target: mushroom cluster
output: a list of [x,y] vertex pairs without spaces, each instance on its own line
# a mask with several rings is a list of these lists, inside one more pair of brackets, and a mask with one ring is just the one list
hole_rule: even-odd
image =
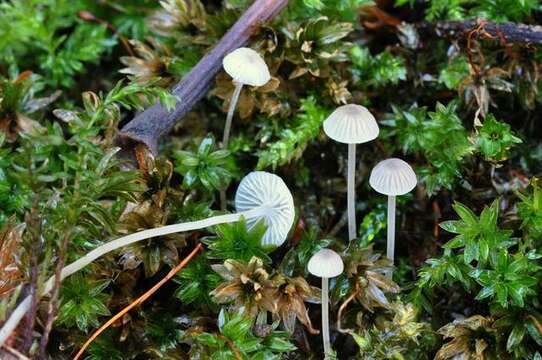
[[[348,144],[347,187],[347,209],[349,242],[357,237],[356,231],[357,225],[355,211],[355,184],[356,144],[368,142],[378,137],[379,133],[379,127],[374,117],[366,107],[354,104],[349,104],[338,107],[324,122],[323,127],[325,134],[335,141]],[[395,240],[395,200],[396,196],[405,194],[414,189],[417,183],[416,175],[408,163],[400,159],[391,158],[382,161],[375,166],[371,173],[369,183],[374,190],[388,196],[387,256],[393,263]]]
[[[260,171],[250,173],[242,179],[235,195],[235,206],[237,213],[221,215],[193,222],[174,224],[142,231],[125,236],[98,247],[62,269],[60,276],[62,280],[80,270],[95,260],[115,250],[142,240],[173,233],[200,229],[224,223],[235,222],[244,218],[250,228],[259,222],[264,222],[267,229],[261,240],[262,246],[278,247],[285,241],[294,221],[295,215],[293,198],[288,188],[282,179],[276,175]],[[327,136],[340,143],[348,144],[347,193],[348,235],[350,242],[357,237],[355,198],[356,145],[368,142],[377,138],[379,134],[379,128],[375,118],[366,107],[356,104],[348,104],[338,107],[323,123],[323,129]],[[387,256],[393,263],[395,242],[395,218],[396,196],[403,195],[413,190],[417,183],[416,175],[408,163],[400,159],[390,158],[380,162],[372,169],[368,183],[375,191],[388,196],[387,233]],[[224,71],[231,76],[235,87],[228,109],[223,136],[222,147],[227,150],[234,111],[243,86],[264,86],[271,78],[267,65],[261,56],[255,51],[249,48],[238,48],[224,57],[223,62]],[[340,255],[331,249],[322,249],[312,256],[307,266],[310,273],[321,278],[322,331],[325,359],[332,355],[329,326],[329,279],[339,276],[344,271],[344,265]],[[30,308],[33,299],[29,296],[20,303],[0,329],[0,346],[4,343]],[[40,295],[45,295],[51,291],[55,280],[54,275],[46,283]],[[225,191],[221,191],[221,206],[225,209]]]

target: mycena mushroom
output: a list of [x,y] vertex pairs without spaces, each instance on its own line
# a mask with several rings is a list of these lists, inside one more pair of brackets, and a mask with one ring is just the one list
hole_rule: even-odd
[[[235,85],[234,91],[230,100],[229,106],[223,133],[222,148],[227,150],[228,146],[233,117],[240,94],[244,85],[255,86],[264,86],[271,78],[268,68],[264,60],[255,50],[245,47],[241,47],[227,54],[223,60],[223,67],[226,73],[232,77],[233,84]],[[222,211],[226,209],[226,189],[220,190],[220,202]]]
[[226,55],[223,60],[223,68],[232,78],[235,88],[230,102],[224,129],[222,145],[224,149],[228,149],[229,136],[234,113],[243,85],[258,86],[264,86],[271,78],[267,65],[261,56],[253,49],[243,47],[235,50]]
[[387,233],[387,257],[393,264],[394,258],[395,236],[395,220],[396,196],[403,195],[414,189],[417,183],[416,175],[410,165],[401,159],[395,158],[390,158],[380,162],[372,169],[369,181],[370,185],[375,191],[388,196]]
[[338,142],[344,143],[348,144],[347,192],[347,202],[348,222],[349,240],[355,239],[356,235],[355,196],[355,172],[356,144],[364,143],[375,139],[379,133],[379,127],[373,115],[364,106],[353,104],[349,104],[338,107],[323,123],[323,128],[328,137]]
[[[293,198],[288,188],[282,179],[276,175],[265,172],[252,172],[243,178],[236,192],[235,201],[237,213],[216,216],[198,221],[170,225],[142,231],[122,237],[107,243],[91,251],[82,257],[63,268],[61,272],[61,280],[75,273],[102,256],[122,247],[150,238],[178,232],[196,230],[223,223],[235,222],[245,217],[248,225],[252,226],[260,221],[266,223],[267,229],[262,239],[262,246],[280,246],[285,240],[293,224],[295,214]],[[0,347],[6,340],[30,308],[32,300],[31,296],[27,296],[16,308],[0,330]],[[52,290],[54,283],[54,275],[46,282],[41,295],[47,294]]]
[[321,278],[322,282],[321,296],[322,296],[321,304],[322,308],[322,332],[325,358],[326,360],[331,353],[329,325],[329,279],[340,275],[344,269],[344,264],[339,254],[329,249],[322,249],[311,257],[307,266],[310,273]]

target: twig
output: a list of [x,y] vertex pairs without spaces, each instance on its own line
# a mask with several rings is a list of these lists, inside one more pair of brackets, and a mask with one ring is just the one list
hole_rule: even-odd
[[84,352],[93,341],[104,331],[133,308],[141,304],[159,289],[159,288],[173,277],[192,260],[203,247],[200,242],[189,255],[180,263],[175,267],[162,279],[150,289],[115,315],[90,336],[90,337],[85,343],[76,355],[73,360],[78,360],[82,356]]
[[486,39],[499,40],[499,42],[529,44],[542,44],[542,26],[538,25],[530,25],[507,22],[498,24],[479,20],[470,20],[466,21],[445,21],[432,23],[426,22],[415,24],[419,31],[435,34],[440,37],[462,37],[468,34],[474,30]]
[[489,22],[484,19],[443,21],[435,22],[422,22],[409,24],[401,23],[399,19],[389,14],[377,6],[368,5],[361,7],[361,11],[373,17],[377,21],[363,21],[363,25],[369,29],[377,29],[383,26],[389,26],[396,28],[400,26],[409,25],[413,26],[420,31],[443,37],[458,37],[471,36],[475,34],[480,38],[500,41],[503,45],[507,43],[538,44],[542,44],[542,25],[530,25],[510,22],[498,23]]
[[339,332],[343,333],[347,333],[351,331],[351,329],[343,329],[342,326],[342,314],[343,312],[349,304],[351,302],[357,297],[360,292],[360,287],[358,283],[356,283],[356,288],[354,292],[342,303],[339,309],[337,316],[337,327]]
[[134,143],[141,143],[148,147],[155,156],[158,151],[158,141],[161,136],[168,133],[181,118],[189,112],[192,108],[205,94],[211,85],[215,76],[220,69],[222,60],[225,55],[235,49],[245,44],[254,33],[258,31],[260,25],[272,19],[287,4],[289,0],[256,0],[253,4],[238,20],[222,38],[216,46],[206,54],[192,70],[173,88],[172,93],[179,99],[173,110],[169,112],[158,103],[138,115],[122,128],[116,142],[127,151],[131,151]]

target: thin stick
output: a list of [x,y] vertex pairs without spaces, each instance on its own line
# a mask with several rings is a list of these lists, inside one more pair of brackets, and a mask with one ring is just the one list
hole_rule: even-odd
[[180,263],[175,267],[162,279],[150,289],[115,315],[90,336],[90,337],[81,348],[73,359],[74,360],[78,360],[93,341],[111,325],[127,313],[133,308],[141,304],[159,289],[164,284],[172,278],[191,261],[202,248],[202,244],[200,242],[191,253]]
[[355,172],[356,144],[348,144],[348,154],[347,177],[347,202],[348,220],[349,240],[352,240],[356,238],[356,225],[355,202]]
[[[61,273],[61,281],[73,274],[100,257],[121,247],[129,245],[141,240],[173,233],[178,232],[194,230],[208,227],[223,223],[238,221],[242,217],[249,219],[260,215],[268,209],[265,207],[259,207],[248,211],[234,214],[221,215],[198,221],[171,225],[142,231],[122,237],[107,243],[95,249],[76,261],[64,267]],[[29,309],[32,302],[32,296],[27,296],[16,308],[0,330],[0,345],[1,347],[17,326]],[[43,292],[37,295],[42,296],[50,292],[54,285],[55,276],[51,276],[45,284]]]
[[458,38],[466,35],[473,30],[480,28],[477,35],[482,39],[498,41],[502,43],[542,44],[542,26],[538,25],[529,25],[518,23],[507,22],[503,23],[495,23],[478,20],[457,21],[425,22],[414,24],[421,32],[427,32],[435,35],[439,37],[447,37]]
[[343,302],[339,308],[339,310],[337,316],[337,323],[336,321],[337,327],[339,332],[343,333],[347,333],[351,331],[353,331],[353,329],[346,329],[342,328],[342,316],[343,312],[349,304],[349,303],[353,301],[359,293],[360,291],[359,283],[357,281],[356,283],[356,290],[349,295],[347,299]]
[[396,196],[388,196],[387,222],[388,223],[387,228],[387,258],[391,261],[392,265],[394,261],[395,234],[395,228]]
[[329,290],[329,279],[324,277],[322,279],[322,287],[321,291],[322,301],[322,334],[323,336],[324,354],[326,360],[331,352],[330,340],[329,325],[329,298],[328,294]]

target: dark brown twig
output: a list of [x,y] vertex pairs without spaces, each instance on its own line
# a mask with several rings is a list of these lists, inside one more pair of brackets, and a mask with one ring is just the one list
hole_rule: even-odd
[[519,24],[508,22],[499,24],[478,20],[469,20],[467,21],[446,21],[431,23],[427,22],[416,24],[418,30],[442,37],[449,37],[454,38],[468,36],[474,29],[478,33],[485,39],[499,40],[501,43],[542,44],[542,26],[538,25],[531,25]]
[[138,115],[123,127],[117,139],[118,144],[126,150],[131,151],[134,144],[141,143],[148,147],[154,155],[158,153],[158,141],[161,136],[167,134],[180,119],[189,112],[192,108],[205,94],[211,85],[215,76],[220,69],[222,60],[225,55],[235,49],[244,45],[253,34],[259,29],[261,24],[270,20],[287,4],[289,0],[256,0],[253,4],[238,20],[222,38],[216,46],[208,52],[190,72],[173,88],[172,92],[179,100],[173,110],[169,112],[159,104],[154,105]]

